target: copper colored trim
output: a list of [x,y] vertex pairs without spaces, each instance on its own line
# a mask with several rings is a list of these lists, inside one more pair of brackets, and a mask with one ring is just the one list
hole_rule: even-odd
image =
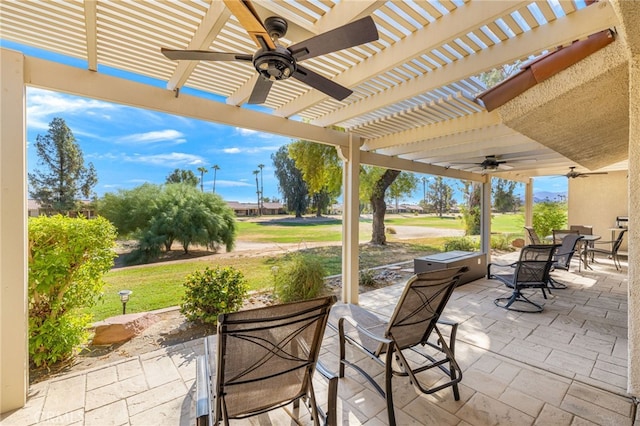
[[491,111],[499,107],[532,87],[580,61],[614,41],[614,36],[610,30],[605,30],[594,34],[583,40],[577,41],[566,47],[561,47],[554,51],[538,58],[523,66],[521,71],[490,89],[475,97],[482,101],[487,111]]

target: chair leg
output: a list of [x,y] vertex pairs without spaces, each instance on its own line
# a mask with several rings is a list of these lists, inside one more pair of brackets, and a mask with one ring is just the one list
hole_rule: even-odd
[[392,385],[393,369],[392,365],[393,357],[393,348],[391,344],[387,352],[386,357],[385,364],[385,390],[388,415],[389,422],[389,426],[395,426],[396,424],[394,408],[392,390]]

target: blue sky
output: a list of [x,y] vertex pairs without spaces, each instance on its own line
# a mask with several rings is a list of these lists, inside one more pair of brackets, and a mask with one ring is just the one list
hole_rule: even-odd
[[[198,167],[209,167],[209,172],[204,175],[204,191],[213,191],[213,172],[210,168],[216,163],[219,167],[216,179],[216,192],[228,201],[253,202],[257,199],[254,171],[264,163],[263,176],[264,196],[279,198],[271,156],[281,146],[291,142],[289,138],[151,111],[34,88],[27,88],[27,133],[28,171],[38,168],[36,151],[31,148],[38,134],[45,135],[54,116],[63,118],[73,133],[84,155],[85,161],[94,163],[98,176],[98,183],[94,189],[98,196],[121,189],[131,189],[146,182],[158,184],[164,183],[167,176],[176,168],[193,170],[199,178]],[[86,63],[2,40],[2,46],[21,51],[26,54],[84,68]],[[544,191],[566,194],[567,185],[566,177],[535,178],[534,193]],[[101,66],[100,72],[164,87],[165,83],[137,76]],[[403,202],[413,202],[422,199],[422,184]]]

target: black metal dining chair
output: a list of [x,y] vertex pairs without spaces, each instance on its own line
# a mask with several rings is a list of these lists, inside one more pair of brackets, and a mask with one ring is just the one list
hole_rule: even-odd
[[[621,229],[621,230],[618,236],[615,240],[605,241],[595,241],[594,247],[587,247],[587,255],[603,254],[612,258],[617,271],[618,270],[622,270],[622,266],[620,262],[618,253],[623,241],[624,235],[627,231],[627,229]],[[611,244],[610,248],[597,247],[604,244]]]

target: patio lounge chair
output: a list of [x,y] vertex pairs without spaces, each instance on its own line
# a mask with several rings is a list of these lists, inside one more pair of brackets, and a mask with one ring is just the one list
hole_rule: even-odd
[[318,364],[318,372],[329,375],[317,362],[321,344],[330,309],[337,299],[332,296],[219,315],[217,336],[208,336],[205,341],[205,355],[197,358],[196,400],[197,426],[216,424],[222,420],[226,426],[230,419],[240,419],[263,413],[293,403],[297,408],[300,398],[304,400],[310,411],[315,425],[319,425],[322,416],[325,424],[335,424],[336,416],[337,376],[329,377],[329,400],[326,414],[318,407],[311,378]]
[[[493,303],[500,307],[519,312],[541,312],[543,307],[527,298],[521,291],[527,289],[541,289],[544,299],[548,298],[545,291],[549,282],[549,274],[552,264],[552,257],[558,246],[554,245],[530,245],[522,248],[518,262],[507,265],[503,265],[495,263],[489,263],[487,270],[487,279],[498,279],[513,291],[511,297],[496,298]],[[525,309],[527,304],[534,308]],[[499,271],[494,270],[499,267]],[[523,303],[525,307],[520,307]]]
[[[619,259],[618,252],[622,244],[623,239],[625,234],[627,230],[623,228],[619,233],[617,239],[610,241],[595,241],[594,247],[587,247],[587,255],[591,255],[593,260],[593,254],[603,254],[609,256],[613,259],[616,270],[623,269]],[[611,244],[611,248],[608,249],[596,246],[602,244]]]
[[[388,321],[358,306],[350,304],[341,304],[333,306],[329,325],[338,329],[340,341],[340,363],[339,376],[344,378],[345,366],[353,368],[367,379],[379,394],[386,399],[388,413],[389,425],[395,425],[395,418],[392,389],[392,376],[409,376],[411,382],[421,393],[430,394],[451,386],[455,400],[459,400],[458,384],[462,377],[462,372],[454,357],[457,323],[439,319],[448,300],[463,273],[467,271],[468,267],[458,267],[415,274],[409,279],[391,317]],[[385,389],[383,390],[367,372],[356,362],[346,360],[345,347],[346,341],[363,352],[385,369]],[[437,367],[445,375],[445,379],[430,387],[418,379],[418,374]],[[442,324],[451,327],[448,343],[439,328]],[[416,362],[419,355],[421,363]]]
[[[552,269],[560,269],[568,271],[574,254],[578,250],[575,248],[579,245],[579,241],[583,239],[583,236],[576,234],[567,234],[562,240],[562,244],[557,249],[553,255],[552,262]],[[553,279],[553,277],[549,276],[549,287],[557,289],[564,289],[568,286]]]

